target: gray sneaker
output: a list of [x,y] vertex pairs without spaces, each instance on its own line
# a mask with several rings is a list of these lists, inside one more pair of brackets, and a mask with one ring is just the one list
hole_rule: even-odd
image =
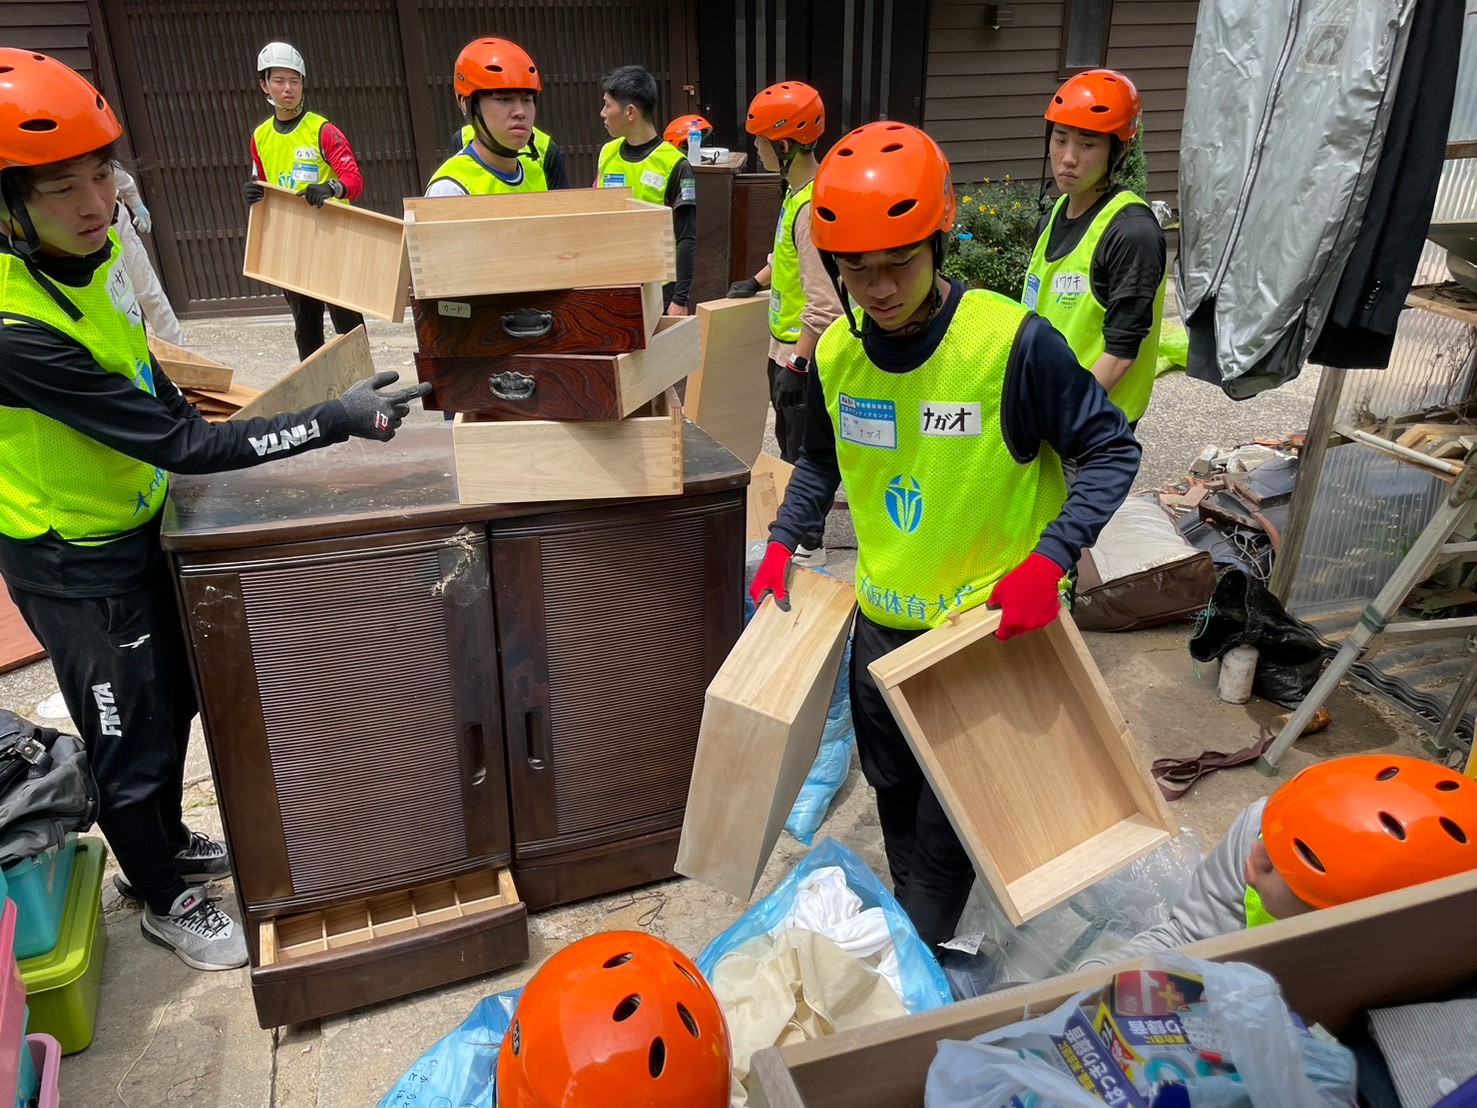
[[801,545],[796,548],[791,560],[792,564],[806,568],[818,569],[826,566],[828,559],[826,548],[822,545],[812,548]]
[[[231,875],[231,863],[229,853],[225,844],[214,840],[201,832],[191,832],[189,845],[174,856],[175,866],[180,879],[188,883],[198,884],[227,877]],[[142,899],[122,874],[118,873],[113,876],[113,884],[120,895],[127,899],[138,900]]]
[[140,920],[145,939],[172,950],[187,965],[202,971],[217,971],[237,968],[248,964],[247,946],[241,925],[201,888],[190,888],[178,897],[167,915],[157,915],[146,904]]

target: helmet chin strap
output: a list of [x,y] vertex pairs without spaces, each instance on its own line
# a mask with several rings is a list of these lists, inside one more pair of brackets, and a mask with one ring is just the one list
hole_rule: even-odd
[[40,269],[36,259],[40,254],[40,240],[26,206],[20,197],[9,195],[10,189],[5,189],[4,202],[9,214],[9,223],[4,225],[6,241],[9,247],[22,261],[31,276],[63,311],[75,322],[82,320],[82,312]]
[[[945,232],[936,232],[930,242],[933,258],[932,302],[929,311],[923,320],[903,326],[890,334],[900,337],[909,337],[922,332],[940,312],[945,302],[945,296],[938,286],[947,244]],[[852,336],[859,339],[863,338],[863,333],[852,310],[852,303],[840,278],[840,273],[833,253],[819,252],[823,267],[830,278],[834,289],[840,302]]]

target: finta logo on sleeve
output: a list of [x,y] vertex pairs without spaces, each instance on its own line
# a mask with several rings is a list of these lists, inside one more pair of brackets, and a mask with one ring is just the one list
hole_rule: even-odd
[[322,437],[317,419],[305,425],[301,424],[294,427],[272,432],[260,437],[248,437],[248,441],[259,457],[275,453],[292,451],[304,446],[310,441]]

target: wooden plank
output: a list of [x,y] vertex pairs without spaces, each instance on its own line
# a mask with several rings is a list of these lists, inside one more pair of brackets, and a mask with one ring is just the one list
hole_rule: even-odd
[[981,606],[901,647],[868,667],[979,873],[1016,926],[1167,840],[1178,828],[1140,768],[1132,739],[1081,639],[1065,613],[1046,628],[1004,642],[994,637],[1000,613]]
[[683,488],[682,414],[674,408],[669,414],[612,421],[562,422],[538,421],[486,421],[460,413],[452,426],[460,503],[484,504],[681,495]]
[[14,604],[7,589],[0,587],[0,673],[5,673],[40,660],[46,657],[46,652],[32,634],[20,612]]
[[373,376],[375,370],[365,327],[359,326],[346,335],[338,336],[292,370],[275,384],[244,405],[230,419],[237,420],[299,412],[312,405],[339,398],[348,387],[358,381]]
[[365,209],[332,202],[316,209],[295,192],[264,183],[264,199],[250,208],[242,275],[360,312],[371,317],[399,323],[404,317],[410,282],[403,221]]
[[689,418],[741,460],[751,466],[761,451],[769,406],[769,393],[766,369],[769,339],[767,298],[713,300],[697,306],[696,312],[701,328],[701,367],[689,378],[684,407]]
[[749,542],[767,539],[785,495],[794,467],[780,459],[766,453],[760,453],[751,468],[751,478],[747,496],[746,534]]
[[539,290],[670,281],[675,279],[675,249],[670,212],[665,206],[633,200],[622,190],[579,189],[539,194],[511,194],[406,200],[406,230],[411,274],[418,299],[476,296]]
[[165,373],[180,388],[200,388],[221,391],[230,388],[234,371],[225,365],[149,334],[147,341],[150,351]]
[[855,607],[854,587],[835,578],[797,569],[790,577],[790,611],[782,611],[771,597],[762,604],[708,687],[675,870],[743,900],[751,896],[816,755]]

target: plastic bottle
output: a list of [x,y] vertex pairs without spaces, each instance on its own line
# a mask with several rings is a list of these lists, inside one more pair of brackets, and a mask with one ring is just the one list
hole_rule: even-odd
[[702,138],[701,128],[694,122],[689,128],[687,149],[690,165],[697,166],[701,164]]
[[1245,703],[1250,699],[1259,653],[1255,646],[1243,645],[1232,649],[1222,656],[1217,690],[1219,698],[1228,703],[1237,704]]

